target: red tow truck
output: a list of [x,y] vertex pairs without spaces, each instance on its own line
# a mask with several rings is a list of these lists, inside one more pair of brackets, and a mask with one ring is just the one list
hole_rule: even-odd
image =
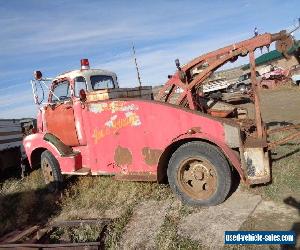
[[[269,149],[291,138],[289,137],[277,142],[268,142],[268,133],[261,119],[255,72],[254,51],[275,41],[278,49],[284,54],[293,42],[291,35],[285,31],[274,34],[266,33],[200,56],[183,66],[176,60],[177,71],[164,86],[154,100],[151,87],[119,88],[116,73],[97,69],[90,69],[88,59],[81,60],[81,69],[63,73],[52,80],[47,103],[39,105],[37,119],[37,131],[24,139],[24,145],[31,167],[41,165],[46,183],[55,190],[63,180],[62,175],[108,175],[120,180],[168,182],[172,190],[183,202],[193,205],[215,205],[223,202],[228,195],[233,181],[232,172],[237,171],[242,182],[250,185],[269,182],[271,178],[270,170]],[[225,63],[235,61],[238,57],[247,55],[250,57],[256,116],[255,120],[248,119],[242,110],[228,104],[206,99],[201,88],[204,81],[217,69]],[[41,104],[36,90],[38,85],[45,81],[40,71],[36,71],[32,85],[35,102]],[[197,75],[191,73],[195,68],[202,69]],[[182,90],[178,97],[178,88]]]

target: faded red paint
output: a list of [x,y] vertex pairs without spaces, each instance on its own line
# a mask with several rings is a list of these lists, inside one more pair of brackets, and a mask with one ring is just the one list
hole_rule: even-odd
[[[82,164],[82,155],[80,154],[69,156],[62,157],[58,150],[56,149],[54,145],[48,142],[43,139],[44,135],[43,133],[35,133],[37,134],[32,134],[24,138],[23,142],[26,153],[29,156],[31,156],[33,151],[40,148],[46,149],[50,151],[58,161],[60,165],[61,171],[64,173],[71,173],[81,168]],[[30,165],[32,164],[31,159],[31,157],[28,157],[28,158]]]
[[[45,116],[47,124],[47,128],[48,132],[53,134],[59,138],[67,145],[71,146],[75,146],[79,145],[79,144],[76,132],[74,118],[74,110],[72,105],[71,103],[69,104],[62,104],[53,108],[49,107],[45,110]],[[63,120],[63,129],[61,125],[61,123]]]
[[[75,146],[79,145],[78,137],[76,132],[74,114],[74,109],[71,99],[70,101],[56,105],[50,105],[46,106],[44,111],[45,117],[45,122],[47,125],[47,131],[53,134],[61,140],[65,144],[71,146]],[[68,78],[64,78],[60,80],[63,81],[67,80],[70,84],[70,89],[74,85],[72,80]],[[48,102],[51,102],[52,94],[50,91]],[[52,86],[52,91],[56,84],[57,85],[60,81],[59,82],[55,82]]]
[[[83,104],[75,97],[73,98],[74,114],[73,120],[81,121],[79,126],[75,126],[77,137],[81,134],[81,141],[86,141],[86,145],[74,146],[73,150],[80,153],[80,163],[76,162],[76,157],[62,157],[52,144],[43,140],[43,135],[48,131],[42,131],[25,139],[24,143],[27,154],[31,155],[32,150],[36,148],[42,147],[50,150],[58,160],[61,166],[62,172],[68,173],[77,170],[83,166],[90,169],[92,174],[144,173],[152,173],[156,175],[160,154],[179,137],[193,131],[189,138],[205,138],[211,141],[216,141],[231,161],[235,162],[234,166],[239,168],[239,163],[235,163],[236,160],[226,146],[223,124],[220,120],[212,118],[208,115],[202,113],[155,101],[150,101],[133,99],[123,100],[113,100],[94,102],[87,102]],[[62,131],[64,126],[64,119],[57,121]]]

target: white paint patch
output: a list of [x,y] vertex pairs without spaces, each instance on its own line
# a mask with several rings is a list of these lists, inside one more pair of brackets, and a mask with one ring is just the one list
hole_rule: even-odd
[[75,125],[77,133],[78,139],[81,140],[82,140],[83,137],[81,131],[81,123],[77,120],[76,119]]
[[113,126],[113,121],[117,119],[117,115],[113,115],[110,119],[111,120],[108,120],[105,124],[105,126],[112,128]]
[[139,109],[135,104],[128,104],[125,102],[118,102],[114,101],[116,102],[106,103],[99,103],[91,104],[89,107],[89,111],[93,112],[94,113],[101,113],[105,111],[111,111],[112,113],[121,112],[135,111]]
[[138,110],[138,106],[135,105],[135,104],[131,104],[127,106],[123,106],[120,111],[126,112],[129,111],[134,111]]
[[134,126],[140,126],[141,124],[141,122],[139,117],[136,113],[132,112],[126,112],[125,114],[126,118],[133,117],[136,119],[133,119],[131,125]]
[[89,108],[89,112],[90,111],[94,113],[100,113],[105,110],[107,109],[108,105],[108,103],[97,103],[95,104],[91,104]]

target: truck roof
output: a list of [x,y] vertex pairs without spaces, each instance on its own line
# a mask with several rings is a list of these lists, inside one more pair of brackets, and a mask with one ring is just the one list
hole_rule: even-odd
[[112,76],[116,77],[116,74],[113,72],[105,70],[99,69],[90,69],[86,70],[76,70],[65,72],[57,76],[54,80],[57,80],[63,78],[68,77],[72,79],[73,79],[76,77],[81,76],[87,78],[88,78],[93,75],[105,75]]

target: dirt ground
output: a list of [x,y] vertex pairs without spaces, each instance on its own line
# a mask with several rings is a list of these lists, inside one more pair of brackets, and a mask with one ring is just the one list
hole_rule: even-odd
[[[261,108],[263,120],[270,126],[282,125],[287,125],[291,123],[300,123],[300,88],[294,87],[286,87],[281,89],[269,90],[263,90],[260,92],[261,102]],[[248,109],[248,113],[250,117],[254,118],[254,111],[253,104],[249,103],[245,104],[238,105]]]

